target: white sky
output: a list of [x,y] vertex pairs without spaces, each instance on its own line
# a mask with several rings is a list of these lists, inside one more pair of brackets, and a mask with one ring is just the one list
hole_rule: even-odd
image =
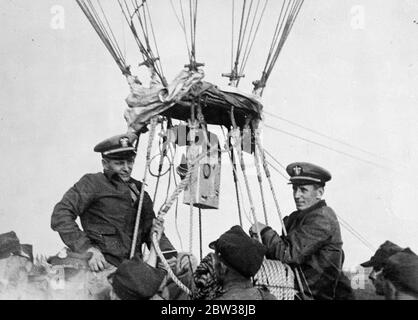
[[[306,161],[316,163],[330,170],[334,178],[326,187],[325,200],[339,215],[376,247],[387,240],[418,250],[418,220],[415,202],[418,197],[417,181],[418,163],[417,141],[418,31],[418,5],[417,1],[383,0],[353,1],[307,0],[303,7],[264,92],[263,104],[267,111],[380,156],[375,157],[266,115],[266,123],[280,129],[385,167],[379,167],[266,128],[263,135],[264,145],[284,165],[294,161]],[[101,171],[100,157],[92,151],[94,145],[108,136],[124,132],[126,128],[123,113],[129,89],[124,78],[74,1],[56,1],[1,0],[0,5],[0,36],[2,43],[0,50],[0,145],[3,153],[0,159],[0,233],[15,230],[22,242],[32,243],[36,253],[56,254],[63,246],[59,236],[49,228],[53,206],[84,173]],[[216,84],[227,84],[221,73],[230,71],[231,1],[203,1],[199,2],[197,37],[197,60],[205,63],[206,80]],[[178,73],[187,61],[184,39],[169,1],[149,1],[164,70],[169,81]],[[221,208],[216,211],[205,211],[203,217],[203,253],[209,252],[207,244],[238,222],[230,165],[224,156],[221,183]],[[279,1],[272,0],[240,89],[251,92],[251,81],[259,78],[274,27],[274,15],[279,12]],[[345,268],[354,267],[371,256],[372,252],[343,228],[344,249],[346,254]],[[280,175],[274,173],[274,181],[282,211],[287,214],[294,210],[291,189]],[[188,207],[181,205],[178,220],[184,251],[188,249],[189,238]],[[134,52],[129,45],[130,34],[121,27],[122,18],[117,10],[112,17],[118,37],[128,53]],[[65,28],[56,30],[51,27],[51,7],[61,5],[65,11]],[[267,184],[265,184],[270,221],[273,228],[279,229],[279,223]],[[170,211],[167,220],[167,234],[178,248],[180,243],[175,231],[174,212]],[[251,178],[259,219],[263,216],[254,174]],[[142,180],[144,155],[139,155],[134,177]],[[195,218],[194,225],[193,252],[198,256],[199,248],[197,222]],[[153,195],[154,183],[150,181],[149,192]],[[162,191],[155,207],[161,206]],[[140,61],[131,59],[132,66]],[[246,219],[244,228],[250,227]]]

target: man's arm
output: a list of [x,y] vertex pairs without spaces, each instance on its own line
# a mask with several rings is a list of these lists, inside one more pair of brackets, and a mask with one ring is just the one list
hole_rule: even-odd
[[261,234],[263,242],[266,246],[268,250],[266,256],[269,258],[281,260],[283,262],[301,264],[306,258],[310,256],[322,246],[330,237],[333,229],[331,220],[324,211],[310,213],[302,224],[287,234],[287,237],[280,237],[275,231],[270,228],[264,229]]
[[[148,248],[152,247],[151,246],[151,233],[150,233],[155,215],[153,208],[152,200],[147,192],[144,193],[143,213],[145,216],[143,222],[144,223],[143,242],[146,242]],[[163,231],[159,244],[161,251],[170,251],[175,250],[174,246],[171,243]]]
[[85,176],[65,193],[61,201],[56,204],[53,211],[51,219],[51,227],[53,230],[58,232],[62,240],[72,251],[79,252],[86,252],[92,245],[86,234],[81,230],[76,222],[77,217],[83,214],[86,209],[93,200],[94,196],[92,183],[88,177],[89,176]]

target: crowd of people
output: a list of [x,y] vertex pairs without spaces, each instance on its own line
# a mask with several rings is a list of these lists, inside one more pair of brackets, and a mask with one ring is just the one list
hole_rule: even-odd
[[[150,299],[172,300],[193,298],[180,289],[168,274],[168,267],[185,286],[194,289],[197,263],[192,255],[178,252],[164,233],[164,221],[155,215],[152,201],[148,193],[142,190],[143,184],[131,177],[136,155],[137,135],[129,133],[112,137],[100,143],[93,149],[102,155],[103,172],[85,175],[66,192],[61,200],[54,207],[51,220],[51,228],[58,232],[62,240],[68,248],[67,263],[68,256],[102,278],[101,297],[108,299],[139,300]],[[208,245],[214,251],[211,255],[213,275],[219,290],[209,297],[219,300],[273,300],[278,299],[265,287],[258,286],[252,281],[265,259],[278,260],[292,267],[300,280],[296,286],[298,290],[297,298],[313,300],[348,300],[355,299],[349,280],[343,272],[344,254],[340,226],[336,215],[323,198],[326,183],[331,180],[331,173],[325,169],[307,162],[296,162],[288,165],[286,170],[290,178],[296,210],[284,218],[282,232],[278,233],[270,227],[258,222],[251,227],[248,233],[239,226],[234,226]],[[361,265],[365,268],[372,268],[370,275],[377,293],[388,299],[418,299],[418,257],[411,249],[400,247],[387,240],[368,261]],[[0,262],[15,257],[34,261],[29,249],[15,240],[15,235],[0,235]],[[166,262],[161,261],[152,242],[153,236],[157,240]],[[136,235],[134,231],[138,208],[141,201],[142,207]],[[63,263],[61,258],[55,257],[55,263]],[[135,236],[137,242],[132,246]],[[82,228],[77,223],[79,218]]]

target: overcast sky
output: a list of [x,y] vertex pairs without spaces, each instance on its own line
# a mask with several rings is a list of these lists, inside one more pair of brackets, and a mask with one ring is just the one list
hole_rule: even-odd
[[[387,239],[418,251],[417,179],[418,165],[417,139],[418,35],[418,2],[402,0],[335,1],[318,0],[305,2],[265,90],[262,102],[266,111],[322,134],[320,135],[269,115],[265,116],[265,123],[281,130],[263,129],[264,147],[284,165],[294,161],[304,161],[316,163],[328,169],[334,176],[326,188],[325,199],[338,215],[376,248]],[[123,76],[74,1],[56,1],[1,0],[0,5],[0,37],[3,42],[0,48],[0,145],[3,153],[0,159],[0,233],[15,230],[23,243],[32,243],[36,253],[55,254],[64,246],[58,235],[50,229],[50,217],[54,205],[84,173],[101,171],[100,156],[93,152],[94,145],[103,139],[126,130],[123,113],[129,88]],[[206,80],[218,85],[227,85],[227,80],[219,75],[230,71],[231,36],[231,1],[203,1],[199,2],[197,33],[197,60],[205,63]],[[187,53],[183,35],[169,2],[160,0],[149,3],[164,70],[170,82],[187,62]],[[207,244],[232,226],[239,223],[230,167],[224,155],[222,171],[220,209],[203,211],[203,254],[209,253]],[[281,1],[271,1],[270,6],[264,19],[240,89],[250,94],[252,81],[258,79],[266,58],[269,44]],[[356,266],[374,253],[343,227],[342,231],[346,256],[345,268]],[[287,214],[294,210],[291,188],[282,176],[273,172],[275,185],[282,211]],[[117,36],[127,53],[133,56],[129,63],[137,64],[129,32],[121,26],[122,17],[117,9],[110,15]],[[180,205],[178,223],[184,250],[188,251],[189,237],[188,206]],[[166,223],[167,235],[179,249],[180,242],[175,229],[175,215],[171,210]],[[280,228],[273,201],[265,183],[270,223],[273,228]],[[256,177],[252,175],[250,180],[257,205],[257,215],[262,221],[262,212]],[[139,154],[133,177],[141,180],[143,175],[145,152]],[[199,254],[197,219],[194,219],[193,253]],[[53,28],[56,15],[63,8],[64,28]],[[161,190],[155,207],[160,208],[165,193]],[[155,182],[151,180],[148,189],[153,194]],[[249,229],[249,221],[244,219],[244,228]],[[167,180],[163,177],[162,185],[167,187]]]

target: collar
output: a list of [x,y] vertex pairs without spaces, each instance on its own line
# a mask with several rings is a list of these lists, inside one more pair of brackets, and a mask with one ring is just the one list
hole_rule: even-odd
[[243,278],[233,278],[235,279],[230,279],[226,281],[223,285],[223,289],[226,291],[228,291],[234,289],[245,289],[253,287],[253,285],[251,279]]
[[323,207],[327,205],[325,201],[326,200],[320,200],[320,201],[310,207],[303,210],[296,211],[302,214],[310,212]]

